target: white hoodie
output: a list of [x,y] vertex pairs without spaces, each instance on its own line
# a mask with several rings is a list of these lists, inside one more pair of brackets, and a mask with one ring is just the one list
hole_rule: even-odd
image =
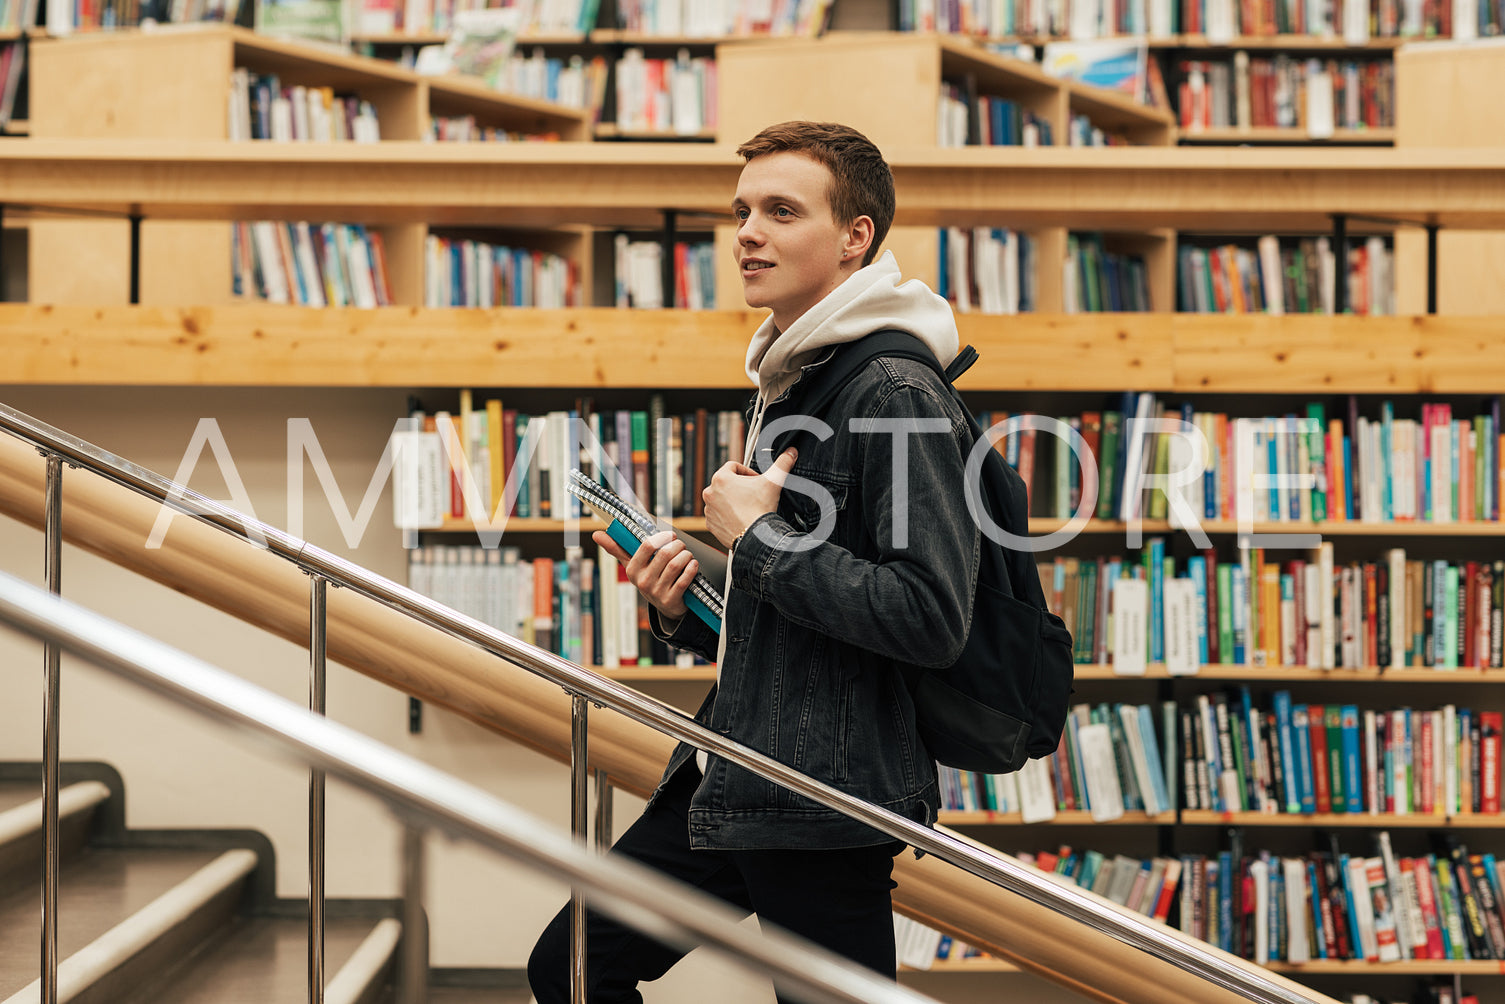
[[746,356],[746,372],[758,387],[753,419],[749,425],[744,456],[752,457],[766,406],[784,394],[801,374],[802,368],[819,360],[830,347],[857,340],[880,329],[896,329],[915,335],[933,351],[942,366],[948,365],[958,353],[959,338],[950,304],[918,280],[900,281],[901,274],[892,252],[886,251],[874,262],[857,271],[793,323],[787,331],[779,331],[770,315],[753,335]]
[[[893,254],[886,250],[875,262],[858,270],[798,319],[784,332],[779,331],[770,316],[753,335],[746,358],[746,371],[758,388],[753,418],[749,424],[744,455],[752,459],[766,406],[788,391],[804,368],[819,360],[829,348],[859,339],[878,330],[895,329],[914,335],[930,348],[944,367],[956,357],[960,342],[951,305],[919,280],[900,281],[901,274]],[[719,677],[725,659],[726,637],[724,630],[719,640],[716,663]],[[696,762],[703,776],[709,760],[705,751],[697,752]],[[730,596],[732,575],[729,561],[722,595]]]

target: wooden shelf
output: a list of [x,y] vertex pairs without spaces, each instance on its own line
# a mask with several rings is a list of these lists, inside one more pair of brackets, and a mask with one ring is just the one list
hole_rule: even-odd
[[926,969],[917,969],[910,967],[901,967],[899,973],[905,974],[998,974],[1024,972],[1018,966],[1000,959],[989,957],[958,960],[936,960]]
[[1181,810],[1180,824],[1196,826],[1313,827],[1414,829],[1435,828],[1498,829],[1505,825],[1505,815],[1475,815],[1439,816],[1355,813],[1301,814],[1270,814],[1246,812],[1226,813],[1198,810]]
[[593,43],[645,47],[671,47],[710,48],[722,43],[735,42],[739,43],[782,38],[786,39],[790,36],[749,35],[739,36],[709,36],[663,35],[617,29],[595,29],[590,32],[590,38]]
[[[1176,813],[1168,812],[1152,817],[1142,812],[1127,812],[1118,819],[1102,821],[1094,820],[1090,812],[1077,810],[1073,811],[1058,810],[1053,818],[1043,825],[1059,826],[1068,825],[1147,825],[1154,826],[1175,824]],[[985,811],[970,812],[953,810],[940,810],[938,823],[948,826],[981,825],[1023,825],[1022,813],[1005,813]]]
[[1203,680],[1296,683],[1392,683],[1505,684],[1505,669],[1483,669],[1476,667],[1449,669],[1422,667],[1393,668],[1363,667],[1325,669],[1303,666],[1264,666],[1221,664],[1207,664],[1200,666],[1195,674],[1174,677],[1168,674],[1163,663],[1150,663],[1144,676],[1132,676],[1115,673],[1112,664],[1079,664],[1074,668],[1077,681],[1197,679]]
[[[1435,523],[1411,521],[1365,522],[1361,521],[1287,522],[1258,522],[1253,524],[1253,532],[1259,534],[1317,534],[1322,536],[1445,537],[1505,536],[1505,521],[1468,521]],[[1129,528],[1125,522],[1093,519],[1079,532],[1093,534],[1125,534]],[[1208,534],[1225,535],[1243,532],[1235,520],[1202,520],[1198,526]],[[1037,535],[1057,531],[1065,527],[1069,521],[1064,519],[1036,517],[1031,519],[1031,532]],[[1159,535],[1183,533],[1187,530],[1174,527],[1166,520],[1145,520],[1139,525],[1144,534]]]
[[[419,32],[409,33],[398,32],[356,34],[351,37],[352,43],[385,46],[443,44],[449,40],[449,32]],[[584,45],[594,40],[581,33],[557,33],[559,34],[527,35],[518,37],[514,44],[519,47],[543,45]]]
[[689,667],[663,666],[643,666],[606,669],[599,667],[589,667],[607,677],[621,682],[634,683],[659,682],[714,682],[716,678],[716,667],[708,665]]
[[1178,139],[1184,143],[1276,143],[1322,145],[1365,144],[1394,144],[1396,131],[1393,127],[1356,129],[1337,129],[1331,137],[1316,138],[1301,129],[1276,127],[1254,127],[1250,128],[1218,128],[1197,130],[1183,129],[1178,133]]
[[[246,303],[217,307],[71,307],[0,303],[0,338],[8,383],[39,384],[474,387],[481,376],[498,387],[751,389],[741,365],[748,339],[763,317],[756,311],[631,311],[614,309],[321,309]],[[961,381],[967,393],[1020,390],[1121,392],[1125,386],[1161,392],[1242,393],[1280,387],[1291,393],[1496,393],[1505,383],[1505,335],[1495,317],[1343,318],[1133,314],[988,316],[958,316],[962,342],[976,346],[982,357]],[[1322,533],[1475,535],[1496,525],[1323,523]],[[1145,524],[1153,532],[1170,532],[1166,524]]]
[[666,130],[656,130],[646,131],[624,130],[614,123],[599,123],[594,128],[595,138],[602,140],[616,140],[642,142],[693,141],[714,141],[718,135],[715,129],[703,129],[693,133],[683,133]]
[[[574,108],[553,102],[495,90],[473,78],[457,76],[443,76],[423,78],[430,92],[432,105],[440,105],[435,111],[444,114],[475,114],[479,116],[494,115],[500,112],[519,112],[538,117],[541,124],[548,124],[564,133],[571,128],[582,129],[590,114],[584,109]],[[583,134],[572,137],[567,134],[565,138],[583,138]]]
[[[1505,974],[1505,964],[1494,960],[1429,960],[1406,960],[1390,963],[1376,963],[1354,960],[1319,960],[1303,963],[1272,962],[1265,965],[1270,971],[1295,975],[1345,975],[1426,976],[1430,975],[1495,976]],[[998,974],[1022,972],[1017,966],[999,959],[985,957],[958,961],[938,960],[927,969],[902,968],[900,973],[963,974]]]
[[[188,140],[32,139],[0,144],[0,179],[9,203],[141,212],[147,219],[345,219],[370,223],[408,222],[529,225],[576,223],[657,227],[664,209],[724,214],[742,165],[731,148],[720,144],[583,143],[439,144],[406,141],[375,144],[259,144]],[[1194,147],[1042,148],[972,147],[949,149],[902,147],[886,151],[898,187],[897,225],[1080,226],[1099,230],[1256,227],[1268,232],[1330,228],[1333,213],[1481,229],[1505,229],[1505,185],[1500,185],[1498,159],[1490,149],[1382,149],[1355,158],[1351,150],[1303,147],[1232,149]],[[1252,198],[1229,201],[1228,191],[1249,191]]]
[[1490,976],[1505,975],[1505,964],[1497,960],[1406,960],[1384,963],[1353,960],[1316,960],[1304,963],[1272,962],[1265,966],[1272,971],[1297,975],[1396,975],[1419,976],[1435,975]]
[[1170,40],[1155,40],[1150,43],[1150,48],[1173,48],[1275,50],[1353,52],[1371,51],[1383,53],[1390,52],[1405,43],[1416,39],[1392,37],[1373,38],[1359,46],[1351,45],[1339,37],[1323,37],[1308,35],[1237,36],[1227,43],[1210,43],[1205,34],[1181,34]]

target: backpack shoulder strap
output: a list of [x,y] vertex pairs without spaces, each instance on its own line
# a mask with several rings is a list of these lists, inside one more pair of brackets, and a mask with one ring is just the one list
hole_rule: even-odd
[[809,385],[800,392],[795,407],[805,414],[814,416],[822,414],[852,379],[873,360],[880,357],[905,358],[926,364],[949,384],[952,378],[952,369],[959,376],[978,356],[969,345],[957,358],[950,368],[943,369],[930,349],[914,335],[895,329],[882,329],[839,348],[832,358],[814,371]]
[[952,384],[978,360],[979,356],[978,352],[969,344],[961,349],[951,363],[945,368],[944,375],[947,381]]

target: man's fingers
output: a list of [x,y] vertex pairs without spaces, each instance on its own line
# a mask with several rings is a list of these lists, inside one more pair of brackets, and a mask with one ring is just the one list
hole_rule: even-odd
[[596,544],[614,556],[618,561],[629,562],[632,556],[624,549],[603,530],[597,530],[592,533],[592,539]]

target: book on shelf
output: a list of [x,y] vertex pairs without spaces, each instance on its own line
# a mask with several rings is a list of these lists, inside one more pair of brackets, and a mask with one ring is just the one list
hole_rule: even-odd
[[1170,751],[1174,750],[1174,721],[1165,717],[1166,705],[1103,705],[1074,707],[1057,753],[1032,761],[1013,775],[985,775],[942,767],[940,773],[942,808],[951,812],[1021,813],[1025,824],[1052,820],[1058,811],[1086,810],[1097,819],[1121,818],[1126,811],[1141,812],[1152,817],[1175,810],[1176,786],[1166,780],[1175,776]]
[[1252,702],[1248,686],[1198,697],[1180,709],[1181,740],[1170,748],[1181,751],[1185,808],[1220,812],[1420,816],[1438,819],[1472,815],[1498,816],[1499,754],[1498,713],[1446,705],[1434,709],[1412,708],[1372,711],[1354,705],[1294,703],[1289,690],[1279,689],[1270,697],[1273,711]]
[[1253,56],[1242,50],[1226,58],[1185,59],[1176,66],[1179,127],[1192,136],[1207,130],[1287,129],[1297,138],[1330,139],[1335,130],[1389,129],[1394,127],[1394,70],[1388,57],[1324,58],[1278,53],[1271,56]]
[[229,140],[265,140],[331,142],[342,141],[375,142],[381,139],[378,112],[372,103],[353,93],[337,93],[333,87],[296,84],[283,85],[279,75],[255,73],[244,67],[235,67],[231,76],[229,123]]
[[1307,36],[1316,41],[1353,46],[1364,45],[1372,38],[1469,38],[1498,34],[1502,15],[1493,4],[1464,0],[1429,4],[1384,0],[1369,5],[1289,0],[1268,4],[1253,0],[1148,0],[1144,3],[1106,3],[1101,0],[1026,0],[1004,5],[987,0],[958,0],[949,4],[930,0],[898,0],[896,25],[900,31],[970,35],[1001,42],[1018,37],[1070,38],[1074,41],[1125,41],[1122,36],[1148,36],[1153,42],[1179,34],[1204,35],[1209,46],[1235,45],[1240,37]]
[[627,668],[644,665],[691,667],[699,661],[693,654],[674,650],[654,637],[649,629],[647,602],[627,579],[624,568],[603,548],[566,547],[561,557],[525,558],[519,547],[485,547],[425,544],[408,552],[409,588],[510,635],[588,667]]
[[[1147,26],[1141,23],[1136,28],[1131,21],[1131,34],[1141,38],[1097,38],[1047,42],[1042,49],[1040,66],[1047,74],[1118,93],[1142,104],[1148,104],[1148,47],[1142,38]],[[1145,9],[1145,4],[1130,4],[1131,19],[1136,14],[1142,19]],[[1168,5],[1154,4],[1151,9],[1168,12]]]
[[[377,36],[395,33],[414,35],[433,33],[446,33],[462,23],[465,17],[476,14],[482,8],[474,2],[436,3],[431,0],[362,0],[355,8],[357,35]],[[599,0],[522,0],[496,9],[505,10],[508,24],[514,34],[521,37],[546,34],[583,34],[596,27]]]
[[958,313],[979,312],[987,314],[1016,314],[1037,310],[1038,285],[1035,244],[1029,234],[1006,228],[974,228],[948,227],[939,230],[939,264],[937,292],[948,299]]
[[343,3],[338,0],[255,0],[254,22],[258,33],[310,42],[343,47],[348,45],[350,34]]
[[[1093,426],[1097,445],[1087,452],[1097,476],[1096,516],[1126,520],[1176,517],[1177,526],[1204,519],[1261,523],[1423,523],[1498,522],[1505,479],[1499,397],[1490,395],[1467,412],[1452,402],[1421,402],[1407,415],[1390,398],[1361,407],[1355,394],[1335,413],[1325,401],[1312,401],[1279,415],[1243,416],[1168,404],[1154,393],[1127,391],[1109,406],[1053,418],[1059,424],[1048,434],[1060,439]],[[1014,430],[1025,420],[1045,417],[1001,412],[980,412],[979,424],[1000,434],[994,443],[1025,480],[1032,515],[1068,519],[1082,502],[1083,466],[1072,451],[1036,444],[1035,430]]]
[[[416,426],[401,435],[430,445],[403,453],[397,461],[394,493],[416,476],[432,477],[439,493],[437,522],[397,523],[401,528],[428,529],[443,523],[443,514],[467,520],[482,533],[505,531],[504,518],[566,517],[554,504],[565,498],[564,472],[575,466],[624,495],[630,492],[642,507],[663,518],[693,517],[701,481],[728,461],[743,459],[745,417],[741,411],[698,409],[668,414],[662,394],[651,394],[648,409],[598,410],[589,398],[575,399],[573,407],[531,416],[494,398],[459,419],[456,438],[447,452],[430,417],[415,411]],[[441,470],[409,471],[409,464],[437,465]]]
[[[1184,241],[1177,249],[1177,298],[1179,311],[1202,313],[1332,313],[1336,302],[1334,285],[1339,269],[1327,237],[1281,239],[1271,234],[1257,238],[1254,248],[1231,243],[1208,247]],[[1349,312],[1362,316],[1394,314],[1393,253],[1382,237],[1371,236],[1351,247],[1342,274]]]
[[1382,965],[1405,960],[1499,960],[1505,929],[1499,897],[1499,864],[1488,854],[1470,854],[1465,846],[1439,841],[1438,853],[1406,855],[1392,851],[1388,831],[1373,836],[1372,855],[1345,853],[1334,834],[1325,848],[1304,854],[1245,851],[1233,836],[1233,848],[1214,854],[1181,854],[1179,912],[1173,919],[1183,932],[1260,963],[1353,960]]
[[645,0],[618,6],[618,27],[628,32],[653,36],[704,38],[709,39],[750,36],[813,36],[822,34],[829,20],[834,0],[784,0],[774,3],[763,0],[733,0],[716,4],[689,2],[685,0]]
[[582,305],[578,263],[564,256],[526,247],[516,247],[430,234],[425,240],[425,306],[489,308],[498,306],[562,308]]
[[[665,306],[663,260],[665,244],[655,240],[632,240],[627,233],[617,233],[613,243],[614,302],[617,307],[661,309]],[[714,254],[714,243],[678,241],[672,245],[673,307],[693,310],[716,309]]]
[[1018,146],[1029,147],[1052,146],[1055,142],[1051,120],[1008,96],[979,93],[975,75],[966,74],[959,78],[942,80],[938,97],[937,145],[943,147],[984,146]]
[[21,83],[25,70],[26,45],[16,41],[0,44],[0,130],[6,129],[12,119]]
[[318,307],[347,306],[366,308],[392,305],[392,296],[384,241],[380,232],[358,225],[297,222],[244,221],[231,224],[232,291],[237,297]]
[[[607,534],[629,554],[633,554],[644,541],[664,530],[672,528],[626,500],[608,487],[598,483],[576,469],[570,471],[566,488],[602,520],[608,523]],[[684,596],[686,606],[711,628],[719,633],[724,607],[722,585],[726,580],[728,555],[682,531],[674,530],[675,534],[692,554],[701,567]]]
[[703,131],[716,129],[717,99],[717,77],[714,57],[692,55],[683,47],[673,59],[649,58],[640,47],[627,48],[613,68],[616,91],[616,127],[624,133],[660,133],[679,136],[695,136]]
[[1143,312],[1151,309],[1148,269],[1142,255],[1110,251],[1106,249],[1101,235],[1074,232],[1067,235],[1067,249],[1062,271],[1063,309],[1069,313],[1092,312]]

